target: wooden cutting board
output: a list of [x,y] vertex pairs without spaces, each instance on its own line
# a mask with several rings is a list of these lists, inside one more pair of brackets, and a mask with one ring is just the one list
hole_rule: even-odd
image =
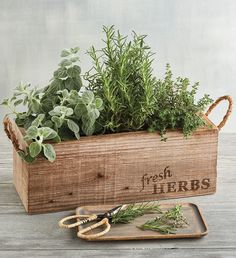
[[[182,206],[183,213],[187,220],[189,224],[189,226],[177,230],[176,234],[163,234],[153,231],[143,231],[136,227],[144,224],[148,220],[155,218],[155,214],[147,214],[135,219],[132,223],[126,224],[112,224],[111,229],[107,234],[98,238],[90,240],[88,241],[103,241],[132,240],[155,239],[164,239],[187,238],[199,238],[207,234],[208,230],[205,222],[200,210],[196,204],[190,203],[165,203],[161,205],[161,209],[164,211],[169,209],[173,207],[177,204],[181,204]],[[76,209],[76,214],[84,215],[89,214],[97,214],[104,213],[117,205],[100,205],[98,206],[86,206],[80,207]],[[89,225],[89,224],[78,226],[78,230],[80,230]],[[94,229],[91,233],[98,233],[100,229]]]

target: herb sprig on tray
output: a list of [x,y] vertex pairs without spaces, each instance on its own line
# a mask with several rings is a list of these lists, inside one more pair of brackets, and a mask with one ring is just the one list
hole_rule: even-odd
[[157,213],[161,213],[160,205],[159,204],[151,203],[153,204],[146,203],[142,203],[144,204],[133,204],[127,205],[124,209],[120,209],[112,218],[112,223],[116,224],[118,223],[122,223],[126,224],[131,222],[132,221],[136,218],[145,214]]
[[146,214],[154,214],[158,215],[154,219],[146,221],[145,223],[137,227],[142,230],[149,230],[156,231],[162,234],[175,234],[179,228],[183,228],[189,225],[188,224],[187,219],[183,216],[182,206],[178,204],[166,211],[164,211],[158,203],[147,203],[137,204],[133,203],[125,206],[125,207],[120,209],[117,213],[112,216],[112,224],[128,224],[132,222],[137,218]]
[[187,226],[189,224],[188,223],[182,212],[182,206],[180,205],[176,205],[176,206],[163,213],[162,215],[155,218],[146,222],[142,225],[137,228],[139,228],[143,230],[149,230],[156,231],[163,234],[175,234],[178,228],[182,228]]

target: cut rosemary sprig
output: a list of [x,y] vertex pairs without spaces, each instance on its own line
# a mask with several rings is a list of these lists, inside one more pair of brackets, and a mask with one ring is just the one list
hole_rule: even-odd
[[160,207],[160,205],[155,203],[150,204],[150,203],[144,203],[140,204],[131,204],[126,206],[125,209],[120,209],[112,218],[112,223],[116,224],[118,223],[122,223],[126,224],[131,222],[132,221],[136,218],[145,214],[156,213],[162,213]]
[[137,227],[143,230],[147,230],[158,231],[159,233],[166,234],[175,234],[177,230],[176,226],[170,225],[162,221],[157,217],[157,218],[148,221],[144,224]]
[[157,231],[163,234],[175,234],[178,228],[182,228],[187,225],[188,225],[188,223],[182,212],[182,206],[180,205],[176,205],[176,206],[172,208],[167,211],[162,215],[160,217],[156,217],[155,219],[147,221],[147,222],[140,226],[138,227],[143,230],[148,230]]

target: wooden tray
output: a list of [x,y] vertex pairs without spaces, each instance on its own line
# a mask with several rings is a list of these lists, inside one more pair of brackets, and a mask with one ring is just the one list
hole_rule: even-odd
[[[147,214],[134,220],[131,224],[112,224],[111,229],[107,234],[99,238],[90,240],[91,241],[102,241],[113,240],[111,241],[120,240],[132,240],[155,239],[163,239],[186,238],[199,238],[207,234],[208,230],[206,224],[198,207],[198,206],[192,203],[178,203],[182,205],[183,213],[187,220],[189,224],[186,228],[178,229],[177,234],[162,234],[157,232],[151,231],[143,231],[137,228],[137,226],[142,224],[146,222],[146,221],[155,217],[155,214]],[[94,213],[97,214],[102,213],[112,208],[117,205],[101,205],[99,206],[86,206],[80,207],[76,209],[76,214],[90,214]],[[163,210],[167,210],[175,206],[177,203],[165,203],[160,205]],[[78,230],[88,226],[89,224],[78,227]],[[93,233],[97,233],[99,230],[94,229]]]

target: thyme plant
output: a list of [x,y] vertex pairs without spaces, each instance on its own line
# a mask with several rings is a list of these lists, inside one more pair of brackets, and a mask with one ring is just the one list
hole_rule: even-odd
[[153,114],[150,117],[147,121],[148,126],[150,131],[159,131],[165,140],[164,134],[165,134],[167,129],[181,129],[186,137],[198,128],[204,126],[206,122],[202,118],[202,114],[206,107],[211,103],[212,103],[212,99],[206,94],[196,102],[196,94],[198,89],[199,83],[195,83],[192,87],[188,78],[184,78],[178,77],[175,81],[173,77],[169,63],[166,67],[166,74],[164,79],[159,79],[157,82],[157,86],[155,89],[155,96],[156,100]]

